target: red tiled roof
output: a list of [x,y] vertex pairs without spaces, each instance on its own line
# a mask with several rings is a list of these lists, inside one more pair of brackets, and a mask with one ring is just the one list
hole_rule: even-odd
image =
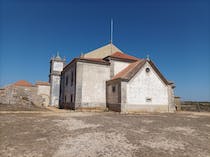
[[170,84],[170,82],[165,79],[165,78],[158,69],[155,65],[150,59],[150,61],[144,60],[146,59],[142,59],[137,61],[133,63],[132,63],[129,65],[124,69],[115,75],[110,81],[112,80],[119,79],[126,80],[124,81],[129,81],[143,66],[147,61],[150,65],[151,65],[154,70],[162,80],[165,84]]
[[[111,55],[109,56],[108,57],[122,59],[129,60],[137,61],[140,59],[133,56],[131,56],[121,52],[116,52]],[[107,57],[106,57],[106,58],[107,58]]]
[[40,85],[49,86],[50,85],[49,82],[38,81],[37,80],[36,85]]
[[12,85],[19,86],[31,87],[34,86],[30,83],[24,80],[20,80],[18,81]]
[[119,78],[129,80],[136,74],[137,71],[138,73],[139,68],[141,68],[144,64],[146,61],[147,60],[142,60],[144,59],[140,60],[139,60],[133,63],[132,63],[129,65],[124,69],[115,75],[111,80],[117,79]]

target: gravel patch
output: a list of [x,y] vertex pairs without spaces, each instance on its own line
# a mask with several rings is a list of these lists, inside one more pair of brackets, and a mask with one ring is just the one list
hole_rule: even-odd
[[149,147],[153,149],[161,149],[166,151],[170,151],[172,153],[177,149],[179,149],[184,150],[185,148],[186,143],[182,141],[172,140],[166,139],[168,138],[160,137],[155,137],[155,138],[148,140],[142,140],[140,141],[143,146],[145,146]]
[[195,134],[196,130],[189,127],[170,127],[163,129],[166,131],[175,132],[179,132],[183,134],[184,135],[190,135]]
[[82,122],[84,121],[78,120],[71,118],[72,119],[62,120],[54,120],[52,121],[57,123],[55,125],[59,127],[61,127],[68,130],[72,131],[73,130],[88,128],[96,128],[102,126],[98,124],[97,125],[93,124],[89,124]]
[[76,137],[70,137],[64,140],[58,150],[53,156],[54,157],[73,157],[77,156],[82,157],[87,157],[87,154],[91,157],[101,156],[106,157],[132,157],[134,152],[138,147],[134,145],[130,144],[123,134],[118,134],[113,132],[108,134],[103,132],[97,132],[93,133],[86,133]]

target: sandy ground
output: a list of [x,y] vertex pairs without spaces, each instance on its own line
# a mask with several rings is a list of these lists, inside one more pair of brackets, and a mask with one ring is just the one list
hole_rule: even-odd
[[164,157],[172,156],[177,157],[210,157],[210,114],[198,114],[186,113],[168,114],[164,113],[156,114],[124,115],[117,113],[110,112],[102,113],[60,112],[46,111],[48,112],[32,113],[10,113],[0,112],[0,156],[3,157],[13,156],[18,157],[52,157],[110,157],[140,157],[155,157],[159,156]]

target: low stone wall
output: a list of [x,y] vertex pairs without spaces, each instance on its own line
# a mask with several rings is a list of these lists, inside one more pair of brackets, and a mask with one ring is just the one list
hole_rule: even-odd
[[37,88],[35,87],[31,87],[13,86],[10,86],[0,89],[0,102],[1,104],[5,104],[9,105],[9,104],[13,105],[17,104],[28,105],[42,106],[43,104],[43,98],[41,96],[37,95]]
[[182,101],[181,104],[181,110],[184,111],[188,111],[203,112],[210,112],[210,102],[203,102],[187,101]]

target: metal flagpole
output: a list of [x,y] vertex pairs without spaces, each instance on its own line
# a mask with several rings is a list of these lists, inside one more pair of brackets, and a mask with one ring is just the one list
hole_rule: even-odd
[[110,35],[111,39],[110,42],[113,43],[113,19],[111,19],[111,37]]

